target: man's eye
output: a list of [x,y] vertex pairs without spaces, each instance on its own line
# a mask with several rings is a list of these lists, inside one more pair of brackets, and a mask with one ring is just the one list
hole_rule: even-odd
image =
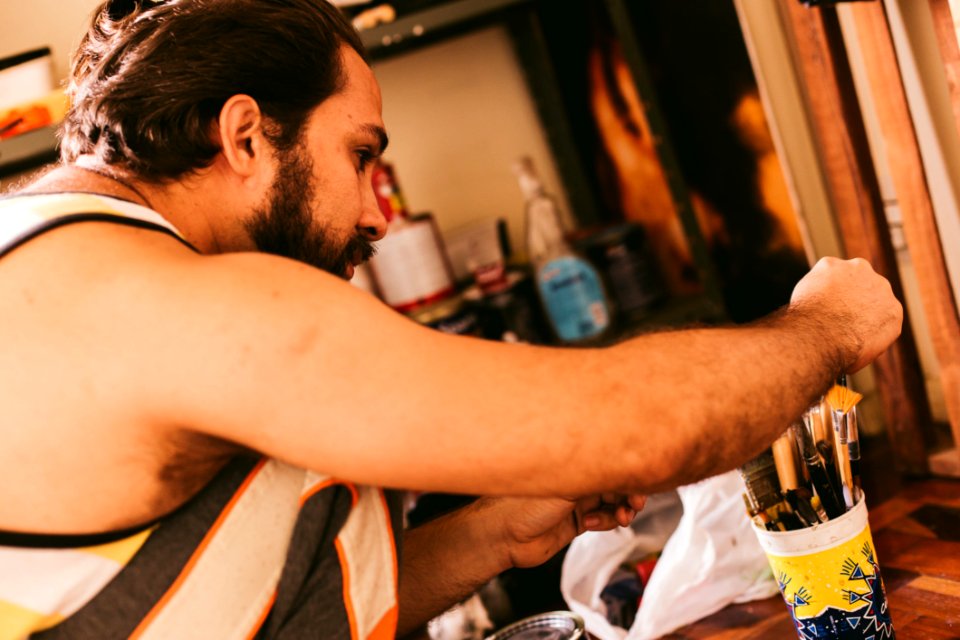
[[368,168],[375,158],[375,156],[368,150],[364,149],[356,151],[358,171],[362,173]]

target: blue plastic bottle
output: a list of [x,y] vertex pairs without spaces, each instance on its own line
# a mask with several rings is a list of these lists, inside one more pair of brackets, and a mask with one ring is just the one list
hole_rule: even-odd
[[513,166],[526,201],[526,247],[541,300],[553,329],[563,343],[576,343],[598,336],[610,326],[610,311],[599,275],[589,262],[575,254],[566,241],[556,201],[546,193],[529,158],[523,158]]

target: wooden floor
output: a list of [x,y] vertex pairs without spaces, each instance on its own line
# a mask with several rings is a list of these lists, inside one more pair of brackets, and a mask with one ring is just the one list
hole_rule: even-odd
[[[870,507],[871,528],[896,634],[897,640],[960,640],[960,480],[925,480],[906,483],[880,504]],[[705,619],[681,629],[668,637],[674,640],[700,639],[723,640],[789,640],[796,637],[792,621],[780,595],[766,600],[731,606]]]

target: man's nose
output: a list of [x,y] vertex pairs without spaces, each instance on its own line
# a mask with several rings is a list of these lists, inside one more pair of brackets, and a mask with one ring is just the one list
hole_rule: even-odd
[[373,189],[371,188],[363,204],[363,214],[357,225],[358,231],[367,241],[374,242],[383,238],[387,231],[387,221],[377,202]]

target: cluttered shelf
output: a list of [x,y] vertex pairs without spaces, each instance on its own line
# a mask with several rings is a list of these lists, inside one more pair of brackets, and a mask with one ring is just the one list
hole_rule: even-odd
[[417,322],[446,333],[475,336],[494,340],[589,347],[610,346],[642,332],[697,323],[714,324],[726,320],[725,308],[702,286],[671,287],[642,225],[627,222],[567,231],[556,200],[546,191],[529,157],[522,157],[513,165],[525,203],[525,255],[519,259],[512,252],[504,220],[488,219],[442,234],[432,213],[411,214],[390,165],[383,162],[374,167],[372,180],[377,201],[388,223],[388,231],[368,264],[357,268],[352,282]]
[[31,130],[5,139],[0,140],[0,177],[15,174],[24,170],[34,168],[56,159],[58,142],[56,134],[57,126],[51,125]]
[[418,45],[426,41],[431,41],[437,36],[449,35],[451,31],[464,28],[491,15],[527,1],[523,0],[473,0],[433,1],[395,3],[397,7],[390,5],[379,5],[371,9],[362,7],[353,11],[347,8],[348,15],[352,15],[355,24],[360,30],[361,39],[368,52],[374,59],[382,58],[402,50],[409,50],[412,44]]
[[[901,640],[955,640],[960,637],[960,482],[952,480],[923,480],[907,483],[886,500],[871,506],[869,518],[896,635]],[[787,638],[796,636],[796,626],[779,594],[763,600],[729,606],[706,618],[683,628],[666,637],[676,640],[713,639],[735,640]]]
[[58,142],[57,133],[58,125],[64,118],[69,103],[63,90],[57,88],[53,73],[50,47],[43,47],[0,59],[0,178],[14,175],[40,166],[56,159]]

